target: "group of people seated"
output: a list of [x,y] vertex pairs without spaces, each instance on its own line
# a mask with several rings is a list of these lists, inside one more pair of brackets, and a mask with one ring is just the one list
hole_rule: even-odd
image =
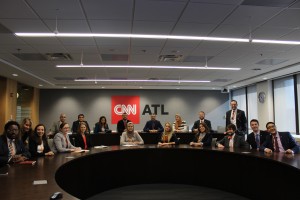
[[[60,152],[72,152],[77,150],[88,149],[92,147],[89,135],[90,128],[81,113],[78,117],[78,122],[74,122],[72,128],[75,133],[76,146],[73,145],[69,138],[70,126],[66,121],[65,115],[61,114],[60,119],[60,123],[53,126],[56,133],[53,138],[53,148],[51,149],[48,143],[48,139],[45,125],[41,124],[36,125],[32,130],[32,122],[29,118],[25,118],[20,125],[17,121],[10,121],[5,124],[3,133],[0,137],[0,164],[21,162],[33,156],[52,156]],[[240,133],[234,124],[227,125],[225,134],[223,138],[215,143],[215,147],[220,148],[234,148],[253,149],[267,153],[278,152],[283,152],[287,154],[299,153],[299,146],[290,132],[278,132],[274,122],[267,122],[265,131],[260,130],[258,120],[252,118],[250,125],[253,132],[249,134],[245,141],[245,135]],[[156,119],[156,115],[152,114],[150,119],[146,124],[144,128],[145,132],[161,134],[157,142],[158,146],[175,145],[180,144],[176,134],[187,131],[185,128],[185,122],[181,119],[180,115],[176,114],[174,123],[166,122],[163,127],[160,122]],[[192,131],[195,135],[194,139],[190,142],[190,146],[207,147],[211,146],[213,135],[211,132],[211,125],[209,121],[200,119],[204,117],[204,112],[200,111],[201,118],[195,122]],[[135,131],[133,122],[127,119],[127,114],[123,113],[122,119],[118,123],[118,132],[122,133],[120,139],[120,145],[140,145],[145,143],[137,131]],[[101,116],[95,127],[96,132],[107,132],[109,129],[105,117]]]

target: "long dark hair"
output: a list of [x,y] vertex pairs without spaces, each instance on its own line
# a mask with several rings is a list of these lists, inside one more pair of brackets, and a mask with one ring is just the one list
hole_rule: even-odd
[[[38,124],[34,129],[33,138],[35,142],[39,145],[43,144],[42,143],[42,141],[46,141],[47,139],[46,132],[46,128],[44,124]],[[38,132],[37,134],[37,129],[39,126],[43,126],[44,128],[44,133],[42,137],[39,137]]]

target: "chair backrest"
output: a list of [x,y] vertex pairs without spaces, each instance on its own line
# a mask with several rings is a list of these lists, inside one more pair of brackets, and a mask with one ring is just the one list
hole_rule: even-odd
[[48,138],[47,141],[49,146],[52,152],[53,151],[54,153],[55,147],[54,149],[54,144],[53,139]]
[[212,141],[211,146],[214,147],[215,147],[215,146],[217,139],[218,138],[212,138]]

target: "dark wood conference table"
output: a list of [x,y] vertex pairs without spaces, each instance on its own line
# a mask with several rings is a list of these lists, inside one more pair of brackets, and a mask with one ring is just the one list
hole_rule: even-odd
[[[93,147],[94,146],[103,145],[107,145],[111,146],[114,145],[120,145],[120,138],[121,134],[117,133],[110,133],[108,134],[90,134],[91,139]],[[160,134],[142,132],[138,132],[143,139],[145,144],[157,144],[160,136]],[[180,144],[189,144],[194,138],[195,137],[195,133],[177,133],[176,136],[181,139],[179,140]],[[213,138],[217,138],[218,140],[224,137],[224,133],[213,133]],[[71,138],[75,138],[76,134],[71,134],[69,136],[73,145],[74,145],[74,140]],[[75,142],[75,147],[76,145],[76,140]]]
[[[7,168],[8,175],[0,175],[0,199],[11,200],[48,199],[55,192],[59,191],[63,193],[64,200],[87,199],[102,192],[119,187],[138,184],[167,183],[196,185],[209,187],[241,195],[253,199],[291,199],[300,196],[297,183],[300,179],[300,155],[286,155],[282,153],[266,154],[261,152],[226,149],[192,147],[183,144],[177,146],[159,147],[155,145],[144,145],[132,147],[118,146],[109,146],[105,148],[91,148],[89,152],[75,153],[61,153],[54,156],[37,158],[36,166],[15,164]],[[34,180],[48,180],[46,185],[33,185]],[[279,186],[274,185],[279,181]]]

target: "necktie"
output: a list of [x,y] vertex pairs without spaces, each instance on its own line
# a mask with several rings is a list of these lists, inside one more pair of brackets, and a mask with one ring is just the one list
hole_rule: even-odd
[[124,126],[126,130],[127,129],[127,125],[126,121],[122,121],[124,122]]
[[155,127],[155,123],[153,122],[152,122],[152,129],[153,131]]
[[276,135],[274,138],[275,150],[275,152],[279,152],[279,147]]
[[260,137],[259,139],[259,134],[256,134],[255,139],[257,146],[258,149],[260,145],[260,139],[259,141]]
[[235,110],[232,110],[232,114],[231,119],[234,120],[235,118]]
[[9,141],[8,145],[9,149],[9,157],[11,157],[15,155],[15,151],[13,147],[12,141]]

